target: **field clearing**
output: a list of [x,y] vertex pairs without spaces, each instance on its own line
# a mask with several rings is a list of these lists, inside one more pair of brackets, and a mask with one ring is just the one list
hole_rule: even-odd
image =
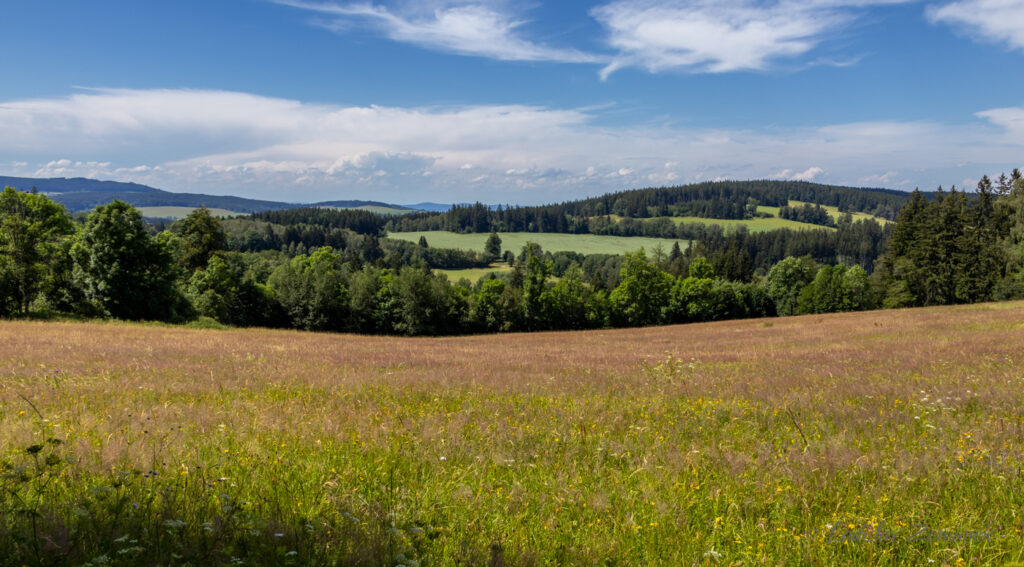
[[697,223],[721,226],[725,229],[743,226],[753,233],[782,229],[801,230],[837,230],[833,228],[774,217],[746,219],[713,219],[698,217],[669,217],[678,224],[685,223]]
[[[638,250],[643,247],[649,254],[659,243],[666,253],[670,251],[674,243],[679,242],[680,248],[685,249],[690,241],[685,240],[639,237],[628,237],[582,234],[538,233],[520,232],[498,233],[502,241],[502,251],[511,250],[517,254],[527,242],[536,242],[546,252],[572,251],[587,255],[592,254],[621,254]],[[417,242],[421,236],[425,236],[430,247],[483,251],[489,235],[484,233],[465,234],[443,231],[415,231],[413,232],[388,232],[388,238],[413,242]]]
[[[159,218],[180,219],[185,217],[198,207],[172,206],[155,206],[153,207],[137,207],[143,217],[152,218]],[[243,216],[249,213],[242,213],[219,208],[208,208],[209,213],[213,216],[218,217],[228,217]]]
[[507,263],[492,263],[488,268],[474,268],[449,270],[435,269],[435,272],[445,274],[450,282],[456,282],[462,278],[466,278],[471,282],[475,283],[482,277],[492,273],[498,274],[508,272],[512,269]]
[[[663,217],[671,220],[677,224],[689,223],[695,223],[720,226],[726,229],[742,226],[746,227],[748,231],[755,233],[781,229],[802,230],[836,230],[832,228],[775,217],[748,219],[719,219],[700,217],[688,216],[684,217]],[[758,206],[759,211],[777,215],[779,207]],[[606,215],[612,220],[619,221],[625,218],[618,215]]]
[[[834,228],[779,218],[779,207],[765,206],[761,205],[756,208],[759,212],[773,215],[767,218],[741,219],[716,219],[700,217],[667,217],[678,224],[687,223],[697,223],[709,225],[717,225],[727,229],[742,226],[751,232],[764,232],[781,229],[802,230],[836,230]],[[856,212],[851,213],[854,221],[865,220],[873,220],[884,225],[891,223],[891,221],[865,213]],[[837,207],[831,206],[822,206],[836,221],[842,216]],[[790,199],[789,203],[791,207],[801,206],[807,203]],[[618,215],[607,215],[613,220],[618,221],[624,218]]]
[[411,339],[259,330],[202,331],[165,326],[106,323],[0,322],[0,462],[6,463],[0,502],[0,564],[83,564],[102,554],[115,564],[325,564],[431,564],[806,565],[1005,564],[1024,560],[1022,468],[1024,464],[1024,302],[796,317],[639,329]]
[[[862,220],[873,220],[884,225],[892,223],[893,221],[862,212],[852,212],[851,214],[854,222]],[[822,205],[822,208],[826,210],[834,220],[837,220],[844,214],[839,211],[838,207],[827,205]],[[763,206],[758,206],[758,212],[765,212],[777,217],[780,209],[779,207]],[[789,207],[795,207],[802,206],[809,203],[801,201],[789,200]]]

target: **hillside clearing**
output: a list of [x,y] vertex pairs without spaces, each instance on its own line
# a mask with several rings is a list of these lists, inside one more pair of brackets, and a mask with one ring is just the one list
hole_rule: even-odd
[[[498,233],[502,241],[502,250],[510,250],[517,254],[527,242],[536,242],[545,252],[571,251],[583,254],[621,254],[638,250],[644,248],[648,254],[659,244],[667,254],[677,241],[683,250],[689,245],[687,240],[639,237],[629,237],[581,234],[515,232],[517,233]],[[483,233],[462,234],[444,231],[418,231],[414,232],[390,232],[388,238],[413,242],[418,242],[421,236],[426,238],[429,246],[440,248],[448,248],[483,251],[489,234]]]
[[512,268],[506,263],[492,263],[489,267],[483,268],[452,269],[448,270],[444,269],[434,269],[435,272],[445,274],[450,282],[457,282],[460,278],[465,278],[474,283],[482,277],[492,273],[498,274],[502,273],[511,272]]
[[[153,206],[151,207],[137,207],[143,216],[148,218],[179,219],[186,217],[190,213],[198,207],[176,206]],[[248,213],[242,213],[219,208],[207,208],[211,216],[219,217],[227,217],[227,218],[246,215]]]
[[717,225],[727,229],[741,226],[753,233],[782,229],[799,230],[835,230],[834,228],[800,222],[776,217],[745,219],[714,219],[698,217],[669,217],[677,223]]
[[[854,222],[862,220],[872,220],[883,225],[894,223],[892,221],[866,213],[860,212],[850,212]],[[836,222],[844,213],[840,212],[837,206],[826,205],[820,205]],[[762,206],[758,206],[758,211],[770,214],[777,217],[779,213],[780,207]],[[814,203],[794,200],[788,200],[789,207],[798,207]]]

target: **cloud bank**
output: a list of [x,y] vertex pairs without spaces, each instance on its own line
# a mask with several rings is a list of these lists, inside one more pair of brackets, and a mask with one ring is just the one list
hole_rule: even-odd
[[0,153],[9,161],[0,165],[8,174],[31,176],[85,176],[147,183],[161,188],[298,201],[356,198],[395,201],[550,202],[624,189],[718,179],[784,178],[843,184],[927,188],[1011,166],[1024,154],[1024,108],[987,109],[957,125],[931,122],[867,122],[769,130],[598,126],[599,110],[561,109],[520,105],[445,107],[358,107],[316,104],[228,91],[167,90],[91,90],[64,97],[0,102],[0,130],[18,134],[0,137]]
[[1024,3],[1020,0],[960,0],[940,6],[930,6],[927,10],[928,18],[934,23],[944,23],[963,34],[985,42],[993,42],[1004,43],[1012,49],[1020,50],[1024,48]]

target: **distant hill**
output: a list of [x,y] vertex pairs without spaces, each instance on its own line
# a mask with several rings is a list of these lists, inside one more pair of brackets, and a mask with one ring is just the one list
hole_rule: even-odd
[[93,192],[122,192],[145,193],[162,193],[163,191],[142,184],[110,181],[103,181],[84,178],[32,178],[0,176],[0,186],[10,186],[25,191],[35,188],[40,192],[46,193],[51,196],[64,193]]
[[401,215],[416,212],[422,212],[422,209],[416,209],[402,205],[397,205],[373,201],[347,200],[349,201],[328,201],[315,203],[311,206],[345,209],[358,209],[385,215]]
[[[414,207],[392,204],[376,201],[352,200],[339,200],[335,201],[325,201],[312,204],[314,206],[345,208],[377,207],[393,209],[414,210]],[[426,210],[424,209],[415,209],[418,210]]]
[[423,202],[418,204],[408,205],[403,205],[404,208],[430,212],[446,212],[452,208],[452,204],[446,204],[430,202]]
[[[63,204],[72,212],[87,211],[117,199],[139,207],[203,207],[239,213],[251,213],[314,206],[369,210],[385,214],[403,214],[425,209],[374,201],[352,200],[339,200],[314,203],[297,203],[252,199],[233,196],[169,192],[140,184],[79,178],[33,178],[0,176],[0,186],[10,186],[26,191],[34,188]],[[442,210],[446,211],[451,207],[445,204]]]
[[[388,231],[411,232],[429,230],[444,230],[461,233],[490,231],[580,233],[656,236],[642,231],[675,232],[674,221],[690,222],[708,219],[743,221],[778,215],[793,202],[833,208],[835,213],[855,213],[892,221],[910,193],[885,189],[844,187],[786,180],[711,181],[679,186],[625,190],[596,197],[539,206],[509,206],[501,209],[480,203],[453,206],[447,211],[418,213],[397,218],[389,223]],[[641,229],[638,219],[660,219],[660,224]],[[820,209],[820,220],[811,224],[829,225],[830,214]]]

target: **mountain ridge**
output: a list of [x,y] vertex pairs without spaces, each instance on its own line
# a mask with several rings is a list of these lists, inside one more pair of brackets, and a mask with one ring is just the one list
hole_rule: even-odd
[[[137,183],[99,180],[79,177],[71,178],[39,178],[0,176],[0,186],[11,186],[24,191],[34,189],[65,205],[72,212],[87,211],[116,199],[122,200],[136,207],[176,206],[218,208],[243,213],[251,213],[284,209],[310,207],[332,207],[345,208],[378,207],[412,212],[416,211],[437,210],[366,200],[333,200],[310,203],[301,203],[244,198],[230,195],[212,195],[196,193],[180,193],[167,191]],[[443,206],[446,211],[451,206],[432,203],[428,205]]]

